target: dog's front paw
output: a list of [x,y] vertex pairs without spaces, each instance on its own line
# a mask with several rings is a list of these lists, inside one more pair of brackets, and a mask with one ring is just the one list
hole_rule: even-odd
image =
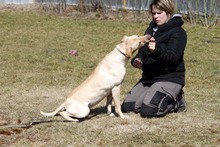
[[114,117],[116,115],[113,113],[108,114],[112,117]]
[[112,117],[116,115],[110,111],[107,111],[107,114]]

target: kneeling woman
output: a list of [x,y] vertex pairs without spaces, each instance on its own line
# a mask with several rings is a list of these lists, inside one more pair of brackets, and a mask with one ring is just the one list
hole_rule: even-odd
[[142,71],[142,77],[126,97],[122,105],[123,112],[127,112],[132,111],[138,113],[140,113],[142,117],[160,117],[172,112],[185,112],[187,109],[182,88],[184,87],[185,83],[185,78],[184,51],[187,41],[187,36],[185,30],[182,28],[183,22],[181,15],[177,14],[174,14],[176,7],[175,0],[153,0],[150,6],[150,10],[153,19],[145,33],[151,36],[149,43],[140,49],[136,56],[132,59],[131,64],[136,68],[140,68]]

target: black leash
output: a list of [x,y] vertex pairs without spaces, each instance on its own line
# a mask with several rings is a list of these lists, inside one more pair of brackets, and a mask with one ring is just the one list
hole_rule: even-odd
[[[41,124],[43,123],[58,122],[71,122],[67,120],[58,120],[43,118],[45,119],[34,119],[26,123],[16,124],[9,124],[0,126],[0,130],[2,127],[3,129],[8,128],[20,128],[27,129],[35,125]],[[102,113],[107,108],[105,107],[111,103],[111,101],[109,101],[106,106],[101,108],[99,112],[95,113],[92,115],[82,119],[79,119],[79,122],[83,122],[83,121],[91,119],[96,116]]]
[[46,119],[34,119],[26,123],[14,124],[9,124],[0,126],[0,129],[11,128],[20,128],[27,129],[35,125],[44,123],[55,122],[70,122],[66,120],[60,120]]
[[[11,128],[20,128],[27,129],[35,125],[42,124],[42,123],[57,122],[71,122],[67,120],[58,120],[43,118],[45,119],[33,119],[30,121],[26,123],[16,124],[9,124],[0,126],[0,129]],[[96,116],[102,113],[112,101],[111,99],[109,102],[107,102],[106,106],[101,108],[99,112],[95,113],[92,115],[82,119],[79,119],[79,122],[83,122],[83,121],[91,119]]]

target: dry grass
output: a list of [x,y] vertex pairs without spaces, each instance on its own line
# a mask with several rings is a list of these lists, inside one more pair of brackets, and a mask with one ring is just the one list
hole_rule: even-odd
[[[4,10],[0,12],[0,102],[0,146],[37,146],[137,146],[181,146],[185,147],[198,146],[220,146],[220,119],[219,115],[220,111],[220,91],[220,62],[219,58],[220,52],[220,31],[219,27],[213,28],[206,28],[198,26],[184,26],[188,34],[188,42],[185,54],[185,58],[187,70],[186,76],[187,84],[185,88],[186,98],[189,105],[189,109],[187,113],[171,114],[163,118],[143,119],[137,114],[129,113],[129,119],[121,119],[117,117],[109,117],[106,113],[102,113],[88,120],[78,123],[66,122],[62,122],[63,118],[59,117],[48,118],[54,122],[41,123],[28,128],[18,128],[14,125],[24,124],[33,120],[44,119],[40,114],[38,110],[43,110],[47,111],[54,110],[59,104],[65,100],[68,93],[88,76],[102,57],[112,50],[121,39],[123,35],[143,34],[147,25],[142,23],[130,23],[119,21],[89,20],[76,19],[51,15],[40,15],[32,12]],[[121,100],[140,77],[142,73],[128,65],[126,78],[123,84]],[[105,102],[102,102],[92,110],[91,116],[101,111],[101,109]],[[80,54],[77,56],[71,56],[67,53],[72,49],[76,49]],[[9,128],[10,125],[14,127]]]

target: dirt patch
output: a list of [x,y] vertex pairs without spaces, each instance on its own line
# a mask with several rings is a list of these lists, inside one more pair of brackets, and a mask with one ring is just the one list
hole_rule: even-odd
[[0,130],[0,136],[4,136],[2,135],[6,136],[9,136],[15,134],[19,134],[23,131],[21,129],[13,128],[12,129],[2,130]]
[[10,122],[8,118],[7,119],[5,115],[0,113],[0,126],[6,125],[10,123],[8,122]]

